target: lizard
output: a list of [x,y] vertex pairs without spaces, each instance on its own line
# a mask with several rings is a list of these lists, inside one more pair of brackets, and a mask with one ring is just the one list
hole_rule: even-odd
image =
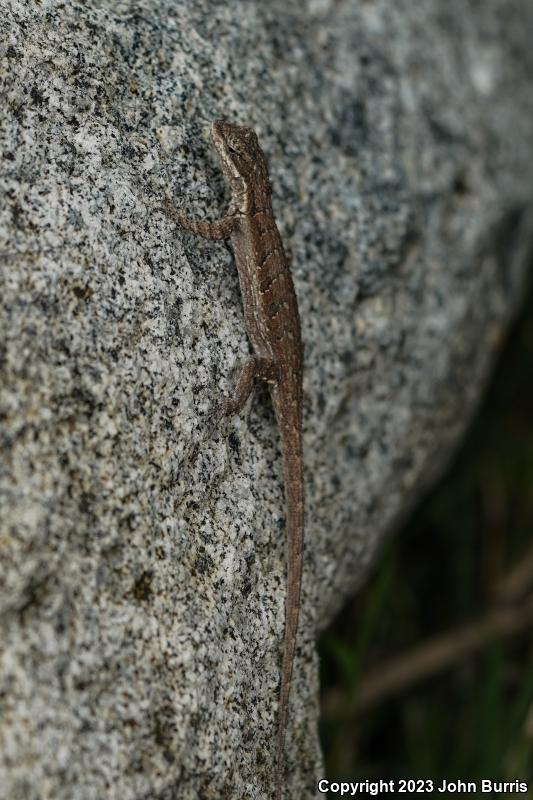
[[231,199],[226,215],[215,221],[194,220],[177,211],[166,201],[162,210],[181,227],[205,239],[230,241],[237,268],[243,304],[245,327],[254,352],[244,365],[237,381],[233,397],[225,400],[222,412],[228,415],[240,412],[250,396],[256,379],[267,381],[281,440],[286,512],[287,561],[284,644],[281,671],[277,735],[276,772],[276,798],[281,799],[285,774],[285,745],[291,682],[297,640],[303,561],[304,517],[303,452],[302,441],[302,395],[303,349],[297,299],[287,259],[273,213],[270,182],[266,158],[253,128],[218,120],[211,125],[211,137],[221,163],[224,176],[231,190]]

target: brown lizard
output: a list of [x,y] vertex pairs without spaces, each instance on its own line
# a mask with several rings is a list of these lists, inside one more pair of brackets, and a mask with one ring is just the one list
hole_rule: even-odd
[[231,188],[231,202],[226,215],[217,221],[193,221],[165,204],[164,211],[182,227],[207,239],[217,240],[230,239],[238,271],[244,310],[245,326],[255,354],[243,366],[232,400],[225,401],[224,413],[231,414],[241,411],[252,390],[256,378],[266,381],[269,387],[281,439],[286,506],[287,578],[285,640],[281,674],[277,745],[276,797],[281,799],[285,768],[284,754],[290,689],[296,644],[300,602],[303,554],[304,510],[302,433],[302,384],[303,350],[297,301],[291,274],[272,210],[271,189],[266,160],[255,133],[251,128],[216,120],[210,134],[222,164],[223,173]]

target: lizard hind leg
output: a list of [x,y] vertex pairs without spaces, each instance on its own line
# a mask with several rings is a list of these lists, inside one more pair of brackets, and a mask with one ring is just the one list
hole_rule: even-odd
[[225,415],[230,416],[241,411],[246,403],[254,387],[255,378],[258,378],[270,383],[277,383],[279,376],[279,370],[276,363],[272,360],[267,358],[256,356],[252,356],[245,364],[242,369],[234,391],[233,397],[226,399],[224,403],[224,411]]

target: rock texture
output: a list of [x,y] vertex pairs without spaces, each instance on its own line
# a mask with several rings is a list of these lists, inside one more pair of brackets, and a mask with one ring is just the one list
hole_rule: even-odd
[[288,797],[316,798],[321,766],[317,735],[317,670],[314,636],[363,577],[377,547],[457,440],[479,395],[488,366],[521,295],[533,227],[533,95],[531,91],[533,10],[529,1],[401,0],[228,0],[4,2],[1,17],[0,214],[1,256],[0,797],[4,800],[176,800],[271,797],[284,595],[284,518],[278,438],[267,394],[260,389],[247,414],[214,427],[214,410],[248,352],[236,273],[228,248],[183,234],[156,210],[165,195],[190,214],[218,216],[228,198],[206,132],[218,116],[254,125],[270,160],[276,211],[292,260],[306,343],[305,419],[308,519],[303,616],[288,741]]

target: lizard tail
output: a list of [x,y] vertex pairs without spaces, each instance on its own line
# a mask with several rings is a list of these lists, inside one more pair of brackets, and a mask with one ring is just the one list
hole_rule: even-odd
[[297,418],[280,421],[281,441],[287,514],[286,528],[287,550],[287,580],[284,649],[282,661],[277,742],[276,800],[281,800],[285,776],[285,745],[292,672],[297,640],[302,574],[304,523],[304,491],[301,419],[298,413]]

